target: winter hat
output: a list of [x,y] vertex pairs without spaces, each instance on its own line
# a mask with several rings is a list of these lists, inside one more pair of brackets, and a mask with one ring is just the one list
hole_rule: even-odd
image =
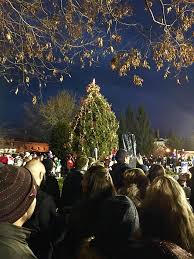
[[44,159],[42,162],[45,167],[46,171],[46,173],[51,172],[53,168],[53,161],[51,159],[47,158],[48,159]]
[[130,155],[129,154],[127,151],[123,149],[119,149],[117,152],[115,157],[117,162],[124,162],[125,158]]
[[30,172],[26,169],[22,167],[17,167],[10,165],[5,165],[0,168],[0,222],[8,222],[13,223],[23,216],[30,206],[35,198],[37,189],[35,181]]
[[0,162],[4,164],[8,164],[8,157],[4,156],[1,156],[0,158]]
[[98,218],[98,222],[96,230],[95,237],[96,241],[98,241],[102,244],[107,245],[107,243],[114,244],[119,242],[126,241],[131,238],[134,233],[139,229],[139,218],[137,210],[132,200],[125,196],[118,195],[106,200],[102,205]]

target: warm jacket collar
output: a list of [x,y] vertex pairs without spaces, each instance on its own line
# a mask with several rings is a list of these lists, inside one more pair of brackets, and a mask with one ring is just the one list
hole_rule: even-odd
[[16,240],[22,243],[26,243],[26,239],[28,238],[30,234],[30,230],[25,228],[16,226],[7,222],[1,222],[0,225],[0,239],[3,238],[7,238]]

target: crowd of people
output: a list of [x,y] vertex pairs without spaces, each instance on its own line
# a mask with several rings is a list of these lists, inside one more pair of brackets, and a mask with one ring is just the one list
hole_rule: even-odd
[[[51,154],[38,156],[34,154],[15,157],[12,163],[6,159],[0,158],[0,258],[5,259],[35,258],[42,259],[126,259],[149,259],[153,258],[160,259],[185,259],[194,258],[194,167],[190,168],[186,173],[173,176],[169,175],[165,167],[158,162],[148,165],[143,160],[140,155],[137,156],[136,167],[132,169],[128,152],[123,149],[118,149],[113,161],[108,159],[98,162],[93,159],[82,156],[73,157],[68,156],[64,174],[58,159]],[[64,177],[63,186],[59,188],[57,173],[61,173]],[[61,168],[56,170],[57,166]]]

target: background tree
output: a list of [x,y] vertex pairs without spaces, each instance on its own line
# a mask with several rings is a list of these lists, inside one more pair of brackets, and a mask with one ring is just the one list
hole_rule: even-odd
[[126,119],[126,115],[125,112],[122,112],[119,117],[119,130],[118,131],[120,136],[122,133],[124,133],[128,132],[127,127]]
[[95,148],[99,149],[98,150],[99,160],[110,154],[113,148],[117,148],[118,144],[118,135],[117,137],[118,123],[115,114],[111,111],[111,107],[108,103],[106,99],[101,95],[100,91],[100,87],[95,84],[94,80],[87,88],[87,96],[82,100],[80,110],[76,117],[71,126],[71,132],[70,141],[71,149],[76,152],[84,154],[88,156],[92,156]]
[[46,126],[46,122],[42,116],[40,112],[40,105],[38,104],[35,105],[31,104],[25,104],[24,107],[24,113],[25,111],[24,120],[24,126],[27,140],[28,139],[34,141],[40,141],[47,142],[49,141],[50,131],[50,127]]
[[74,95],[65,90],[64,90],[60,92],[55,96],[50,97],[45,104],[27,105],[25,107],[25,112],[26,116],[25,123],[25,127],[28,133],[28,136],[32,136],[30,137],[37,140],[49,141],[51,132],[54,127],[61,124],[61,123],[66,125],[68,128],[77,110],[77,105],[76,100]]
[[129,104],[125,112],[121,114],[120,118],[119,119],[119,129],[121,133],[126,133],[128,132],[133,133],[134,131],[135,123],[134,112]]
[[134,131],[136,139],[137,146],[137,150],[143,155],[148,155],[152,152],[154,143],[154,139],[152,131],[148,117],[143,106],[140,106],[138,109],[136,116],[135,125],[135,129]]
[[179,150],[184,148],[184,144],[183,139],[174,133],[170,133],[168,136],[167,146],[171,149],[173,149],[171,150],[175,149]]
[[[180,79],[188,81],[188,77],[184,70],[193,64],[193,1],[181,0],[143,0],[140,6],[136,1],[130,1],[114,0],[108,1],[104,0],[100,1],[92,0],[60,0],[9,0],[0,2],[0,76],[14,87],[16,95],[21,88],[31,92],[30,84],[38,82],[41,90],[42,85],[54,76],[57,80],[62,81],[64,76],[69,75],[69,68],[71,64],[79,61],[81,66],[96,64],[100,57],[107,55],[112,56],[111,67],[119,72],[121,76],[125,75],[132,71],[134,75],[133,82],[138,85],[142,85],[143,79],[134,72],[138,68],[150,68],[154,62],[158,70],[163,69],[165,78],[173,73],[177,78],[177,82],[181,84]],[[128,44],[128,38],[124,35],[135,35],[138,41]],[[146,19],[138,19],[143,12]],[[36,103],[36,97],[31,93],[33,97],[33,102]],[[142,44],[139,44],[140,39]]]
[[51,126],[51,127],[55,126],[59,123],[63,122],[67,124],[72,121],[77,109],[77,106],[75,96],[69,92],[65,90],[64,90],[60,92],[55,96],[49,98],[45,104],[41,104],[39,108],[41,116],[43,117],[47,124]]
[[68,150],[68,144],[70,135],[69,134],[69,127],[66,122],[58,122],[53,128],[51,134],[50,141],[50,145],[51,149],[54,153],[57,156],[62,159],[65,157],[65,154]]

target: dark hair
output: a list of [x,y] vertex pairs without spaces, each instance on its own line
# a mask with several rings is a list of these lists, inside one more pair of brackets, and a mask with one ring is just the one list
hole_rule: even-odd
[[112,179],[109,173],[106,169],[106,168],[100,165],[98,165],[90,167],[83,177],[83,181],[86,185],[86,193],[85,193],[87,197],[93,197],[101,193],[109,193],[113,195],[117,193],[116,192],[113,184]]
[[44,159],[42,162],[45,167],[46,171],[46,174],[48,174],[52,171],[53,167],[53,163],[52,159],[46,158],[48,159]]
[[79,170],[83,169],[82,168],[86,166],[89,160],[86,156],[81,156],[77,157],[77,158],[75,162],[75,168]]
[[165,174],[165,170],[163,166],[158,164],[154,164],[154,166],[153,164],[149,171],[148,177],[151,183],[152,181],[153,183],[153,180],[157,177],[166,175]]
[[121,162],[121,163],[125,162],[125,158],[130,155],[128,153],[127,151],[123,149],[119,149],[117,152],[115,157],[117,162]]

